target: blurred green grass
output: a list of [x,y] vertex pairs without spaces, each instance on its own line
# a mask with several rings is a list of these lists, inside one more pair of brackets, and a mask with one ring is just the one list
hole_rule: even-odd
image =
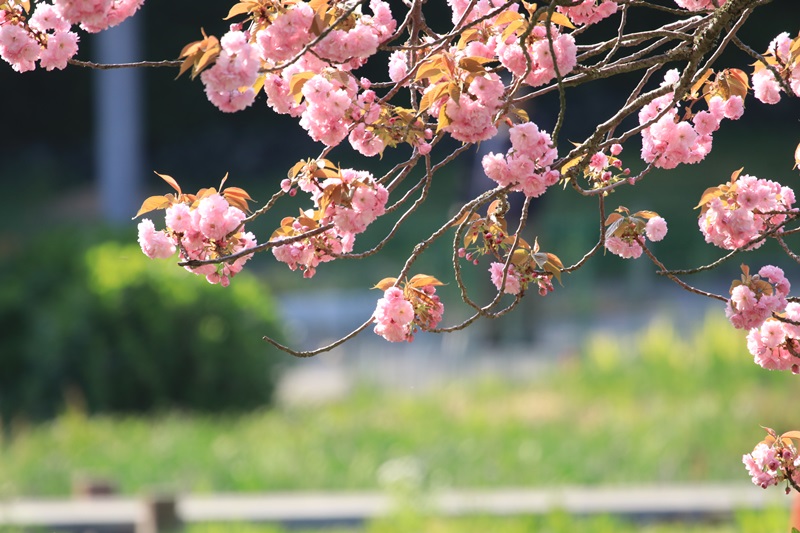
[[88,417],[74,409],[49,422],[35,425],[8,423],[0,450],[0,496],[68,495],[76,475],[114,479],[123,493],[133,494],[155,489],[199,492],[301,490],[346,490],[378,488],[380,467],[399,459],[415,466],[422,488],[524,486],[690,482],[746,482],[747,475],[740,459],[764,436],[759,424],[781,431],[800,427],[800,421],[786,402],[798,393],[797,377],[757,368],[745,348],[743,336],[715,312],[696,333],[676,330],[666,322],[657,322],[628,339],[612,333],[591,336],[581,356],[562,360],[533,381],[511,383],[495,379],[452,384],[414,394],[363,386],[341,401],[314,407],[282,406],[239,416],[203,416],[174,413],[150,417]]
[[[490,531],[496,533],[573,533],[577,531],[600,533],[771,533],[788,530],[789,514],[786,509],[769,509],[762,511],[744,511],[736,513],[733,521],[726,523],[687,523],[683,522],[645,523],[634,522],[609,516],[574,517],[558,511],[544,516],[520,516],[514,517],[474,516],[459,518],[448,518],[424,516],[420,514],[396,514],[365,524],[363,528],[342,528],[324,529],[325,533],[407,533],[413,531],[423,531],[427,533],[484,533]],[[188,527],[186,533],[284,533],[288,531],[295,533],[309,533],[314,530],[286,529],[273,525],[225,524],[199,524]]]

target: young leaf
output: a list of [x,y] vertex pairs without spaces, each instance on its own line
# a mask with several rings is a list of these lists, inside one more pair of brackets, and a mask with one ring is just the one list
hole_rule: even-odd
[[789,431],[782,434],[781,437],[782,439],[786,438],[793,439],[800,439],[800,431],[794,430],[793,431]]
[[440,286],[444,284],[433,276],[421,274],[417,274],[409,280],[408,285],[414,288],[419,288],[431,285],[436,286]]
[[206,50],[206,52],[196,61],[192,75],[193,79],[201,72],[213,62],[214,62],[220,53],[221,49],[218,43],[214,46],[213,46]]
[[236,16],[250,12],[251,8],[254,4],[251,2],[241,2],[232,6],[228,14],[223,20],[228,20]]
[[139,210],[133,218],[134,219],[141,215],[151,211],[160,209],[164,209],[170,206],[171,204],[170,198],[166,196],[151,196],[145,200]]
[[450,82],[441,82],[434,86],[424,94],[420,101],[419,108],[420,112],[424,111],[431,107],[431,105],[444,96],[448,94]]
[[[571,29],[575,29],[575,27],[569,19],[568,17],[561,13],[557,12],[553,12],[550,20],[552,24],[560,25]],[[542,21],[546,19],[547,15],[546,13],[543,13],[539,20]]]
[[458,64],[461,69],[466,70],[470,72],[477,73],[485,73],[486,70],[483,65],[486,63],[494,61],[493,59],[485,58],[477,56],[471,56],[460,59]]
[[623,218],[619,213],[611,213],[607,218],[604,225],[608,226],[619,220]]
[[531,258],[531,254],[527,250],[519,249],[515,249],[512,255],[511,263],[518,267],[522,267],[528,263]]
[[642,218],[648,220],[655,217],[660,216],[655,212],[646,210],[642,210],[635,213],[634,212],[634,216]]
[[799,143],[796,149],[794,154],[795,160],[795,164],[793,168],[793,170],[799,167],[800,165],[800,145]]
[[308,163],[302,160],[297,163],[288,171],[287,176],[290,179],[294,179],[303,169]]
[[395,285],[397,278],[391,277],[387,277],[378,282],[373,288],[378,289],[385,291],[389,288]]
[[509,23],[513,21],[522,19],[524,17],[516,11],[506,10],[495,18],[493,25],[498,26]]
[[178,192],[179,195],[182,194],[181,188],[180,187],[177,183],[175,179],[168,175],[164,175],[157,172],[155,172],[155,174],[162,178],[165,181],[174,189]]
[[698,80],[695,84],[691,87],[690,94],[692,98],[698,98],[700,90],[710,77],[713,73],[713,69],[706,69],[702,76]]
[[715,198],[722,195],[722,191],[717,187],[710,187],[705,190],[702,195],[700,201],[694,209],[698,209]]
[[295,101],[299,104],[303,97],[302,93],[302,89],[306,82],[316,75],[313,71],[304,71],[293,75],[290,81],[290,94],[294,97]]
[[415,78],[415,80],[429,79],[430,83],[434,83],[440,80],[445,73],[441,66],[439,61],[435,61],[429,60],[422,64],[417,71]]
[[229,204],[234,206],[245,212],[249,212],[250,210],[248,205],[248,201],[254,201],[247,192],[240,188],[236,187],[229,187],[223,191],[223,197],[227,200]]
[[451,124],[451,120],[446,113],[446,104],[441,105],[438,117],[438,123],[436,133],[437,133],[447,127]]

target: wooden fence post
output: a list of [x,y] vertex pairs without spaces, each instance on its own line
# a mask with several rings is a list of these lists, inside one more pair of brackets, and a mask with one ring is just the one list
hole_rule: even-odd
[[175,533],[183,531],[183,524],[177,512],[176,498],[172,495],[155,495],[145,498],[144,503],[144,515],[136,527],[136,533]]

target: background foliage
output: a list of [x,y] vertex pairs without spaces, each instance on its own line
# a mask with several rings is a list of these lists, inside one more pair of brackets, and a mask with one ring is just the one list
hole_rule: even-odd
[[148,261],[135,243],[123,244],[111,239],[97,243],[93,237],[63,230],[52,234],[0,262],[0,278],[14,281],[0,285],[0,410],[3,419],[49,417],[64,410],[65,402],[75,402],[87,412],[139,412],[166,408],[208,411],[255,408],[271,401],[276,365],[282,359],[260,339],[265,334],[281,334],[272,299],[267,288],[250,276],[241,276],[241,282],[223,291],[174,267],[173,263]]

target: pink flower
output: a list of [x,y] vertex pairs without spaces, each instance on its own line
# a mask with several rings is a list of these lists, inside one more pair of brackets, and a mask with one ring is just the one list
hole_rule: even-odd
[[594,24],[617,12],[618,6],[616,2],[609,0],[600,0],[599,5],[597,0],[583,0],[583,2],[571,7],[565,7],[559,6],[558,10],[568,16],[574,24],[581,25],[587,25]]
[[667,225],[665,219],[659,216],[657,216],[649,219],[645,227],[645,231],[648,239],[655,242],[662,240],[667,232]]
[[35,61],[39,58],[41,50],[40,46],[31,34],[20,26],[13,24],[0,25],[0,56],[12,66],[12,68],[18,72],[25,72],[35,69]]
[[144,254],[150,258],[159,259],[171,257],[174,253],[176,248],[170,238],[162,231],[155,230],[153,222],[148,219],[143,219],[138,225],[138,241]]
[[45,49],[41,51],[40,60],[40,65],[49,71],[55,69],[65,69],[69,60],[77,54],[79,37],[76,33],[68,31],[57,31],[53,34],[48,36],[47,45]]
[[638,242],[630,240],[625,240],[619,237],[612,236],[606,239],[605,246],[607,250],[622,258],[636,258],[640,257],[643,251]]
[[[515,267],[512,263],[509,267],[506,277],[505,283],[503,287],[503,292],[516,295],[521,291],[521,286],[519,277]],[[492,282],[498,290],[500,290],[503,276],[504,264],[497,262],[493,262],[490,266],[489,270]]]
[[[403,51],[398,50],[391,53],[389,60],[389,77],[393,82],[398,83],[407,76],[408,70],[408,59],[407,54]],[[404,85],[408,85],[407,81]]]
[[773,73],[770,69],[764,68],[752,74],[752,84],[755,97],[760,101],[767,104],[777,104],[780,100],[780,86]]

